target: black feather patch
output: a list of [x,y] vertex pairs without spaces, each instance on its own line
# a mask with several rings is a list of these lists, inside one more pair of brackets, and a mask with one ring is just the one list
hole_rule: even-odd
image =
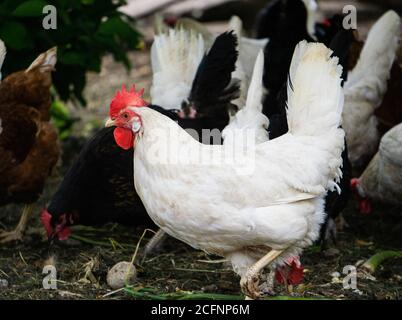
[[259,39],[267,38],[271,38],[273,34],[275,34],[281,15],[282,11],[282,5],[283,5],[281,0],[275,0],[269,2],[259,13],[257,17],[257,22],[255,28],[256,38]]
[[231,31],[222,34],[217,37],[212,47],[202,60],[197,70],[192,86],[189,98],[189,102],[196,108],[199,113],[205,114],[209,113],[209,108],[214,114],[216,110],[212,111],[211,108],[215,109],[219,106],[225,106],[235,99],[239,96],[239,86],[238,82],[232,82],[231,74],[235,69],[235,64],[237,60],[238,54],[236,49],[237,45],[237,39],[235,34]]
[[349,54],[351,46],[354,41],[354,34],[352,29],[348,30],[343,29],[338,32],[332,40],[329,47],[333,52],[332,56],[335,56],[339,58],[339,64],[343,67],[342,80],[342,85],[347,80],[348,70]]

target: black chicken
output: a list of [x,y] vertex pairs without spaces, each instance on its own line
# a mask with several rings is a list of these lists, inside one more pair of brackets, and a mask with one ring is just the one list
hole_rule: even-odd
[[[257,28],[258,32],[258,36],[269,36],[269,41],[266,46],[264,52],[265,57],[264,76],[263,81],[268,93],[265,99],[263,107],[263,112],[268,118],[271,116],[280,112],[275,106],[276,99],[283,85],[286,81],[294,50],[297,44],[302,40],[313,41],[308,32],[307,25],[308,12],[303,0],[284,1],[282,0],[275,3],[265,9],[265,14],[260,17],[259,23]],[[268,28],[263,32],[264,27]]]

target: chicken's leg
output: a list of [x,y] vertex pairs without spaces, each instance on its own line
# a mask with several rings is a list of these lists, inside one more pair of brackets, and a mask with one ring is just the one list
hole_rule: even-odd
[[159,229],[156,234],[152,237],[145,247],[145,249],[143,255],[143,259],[163,242],[166,237],[166,233],[161,229]]
[[245,295],[247,299],[255,299],[259,298],[261,294],[258,289],[259,275],[260,271],[268,265],[279,256],[282,254],[283,250],[272,250],[259,260],[247,270],[246,274],[241,278],[240,283],[242,291]]
[[0,243],[6,243],[8,242],[22,240],[23,234],[25,230],[30,217],[32,214],[35,204],[33,203],[25,205],[22,211],[21,217],[16,228],[13,231],[5,232],[6,231],[0,232]]

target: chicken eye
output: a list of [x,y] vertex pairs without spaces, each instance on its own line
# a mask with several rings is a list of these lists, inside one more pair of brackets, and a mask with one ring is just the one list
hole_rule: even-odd
[[123,116],[123,118],[128,119],[129,115],[126,113],[124,113]]

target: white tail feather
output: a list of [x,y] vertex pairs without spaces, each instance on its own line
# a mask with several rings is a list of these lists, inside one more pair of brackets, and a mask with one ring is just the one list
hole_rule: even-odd
[[343,90],[341,84],[342,67],[338,63],[338,57],[331,58],[332,51],[322,44],[302,41],[296,46],[290,69],[290,79],[288,85],[288,107],[287,114],[289,133],[295,136],[314,137],[314,142],[320,145],[320,149],[327,151],[327,163],[330,169],[326,177],[327,181],[326,187],[330,190],[340,189],[336,184],[342,175],[341,169],[342,161],[341,153],[344,147],[344,131],[340,128],[344,99]]
[[236,114],[233,118],[231,123],[225,128],[222,134],[225,145],[234,143],[239,140],[236,133],[243,134],[250,134],[245,130],[253,130],[255,139],[254,141],[248,141],[254,144],[258,144],[269,140],[267,128],[268,129],[269,120],[262,112],[263,84],[262,80],[264,68],[264,55],[261,50],[256,60],[252,77],[248,92],[246,105],[240,110]]
[[400,32],[400,17],[393,11],[391,10],[386,13],[374,24],[369,33],[357,64],[353,70],[349,73],[347,82],[345,84],[345,95],[363,98],[369,101],[377,108],[381,103],[383,96],[387,89],[387,81],[390,76],[390,71],[395,58]]
[[239,58],[242,64],[245,73],[248,79],[250,79],[253,72],[255,62],[258,55],[260,51],[264,49],[270,39],[254,39],[243,37],[239,41],[240,46],[239,51]]
[[169,30],[168,34],[155,35],[155,39],[151,49],[151,61],[153,73],[153,81],[150,93],[153,104],[162,105],[167,109],[180,109],[182,101],[188,98],[197,69],[205,53],[205,48],[204,41],[201,35],[191,30],[187,31],[183,29]]
[[206,50],[207,49],[209,49],[212,45],[216,37],[216,35],[211,32],[206,26],[196,20],[189,18],[184,17],[179,19],[178,19],[176,24],[177,28],[182,28],[188,31],[192,30],[196,33],[201,34],[205,43]]
[[287,116],[289,128],[289,132],[295,135],[301,135],[316,136],[323,135],[340,126],[344,99],[341,81],[342,67],[338,65],[338,57],[331,58],[332,51],[321,44],[313,43],[309,44],[305,41],[301,41],[297,46],[294,53],[290,69],[290,79],[288,85],[288,107]]
[[315,34],[316,14],[318,7],[318,3],[314,0],[303,0],[307,10],[307,30],[309,34],[312,38],[316,40]]
[[[232,78],[240,79],[240,94],[239,98],[234,100],[232,103],[236,105],[240,110],[245,104],[247,95],[248,81],[247,76],[242,63],[242,59],[240,58],[241,52],[241,45],[240,40],[243,32],[242,27],[243,29],[243,24],[240,18],[236,16],[232,16],[228,24],[228,29],[229,31],[233,30],[238,40],[237,48],[236,48],[239,53],[238,58],[236,62],[235,69],[232,74]],[[230,121],[234,120],[232,117]]]
[[0,42],[0,82],[2,78],[1,70],[6,54],[6,48],[4,43],[1,39]]
[[247,97],[246,108],[255,112],[262,112],[263,82],[264,62],[264,54],[261,50],[257,57],[255,64],[251,81],[248,91]]
[[238,45],[237,49],[239,53],[238,61],[237,59],[236,64],[236,70],[232,73],[232,77],[241,80],[240,91],[240,97],[233,102],[240,109],[244,106],[246,102],[248,89],[253,72],[254,66],[257,56],[260,51],[264,49],[269,39],[254,39],[248,38],[243,36],[243,23],[240,18],[236,16],[232,16],[230,20],[228,25],[228,29],[234,31],[238,39]]
[[241,19],[237,16],[233,15],[229,21],[228,26],[229,30],[233,30],[238,38],[239,40],[243,35],[243,23]]

